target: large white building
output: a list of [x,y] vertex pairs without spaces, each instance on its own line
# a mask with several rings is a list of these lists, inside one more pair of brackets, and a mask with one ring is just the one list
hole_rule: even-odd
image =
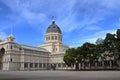
[[51,25],[48,28],[45,35],[45,43],[46,44],[40,45],[37,47],[35,47],[27,45],[22,44],[15,42],[15,39],[13,35],[8,36],[6,40],[0,40],[0,70],[34,70],[51,69],[66,69],[67,67],[63,60],[63,57],[65,52],[69,47],[63,44],[62,41],[62,33],[59,27],[56,25],[54,20],[53,20]]

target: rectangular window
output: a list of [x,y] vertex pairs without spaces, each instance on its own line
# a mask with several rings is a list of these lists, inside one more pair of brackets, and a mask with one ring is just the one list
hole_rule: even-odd
[[63,63],[63,67],[66,67],[66,65],[67,64]]
[[10,61],[11,59],[11,63],[13,61],[11,57]]
[[30,68],[33,68],[33,63],[30,63]]
[[52,40],[54,40],[54,36],[52,36]]
[[57,36],[55,36],[55,40],[57,40]]
[[39,68],[43,67],[42,66],[41,62],[39,65]]
[[50,36],[49,35],[48,40],[50,40]]
[[35,62],[35,68],[39,67],[38,66],[37,62],[36,64]]
[[46,64],[43,64],[43,67],[46,67]]
[[13,48],[11,44],[10,49],[12,49]]
[[58,64],[58,67],[61,67],[61,64]]
[[57,52],[57,47],[56,50]]
[[24,68],[28,68],[28,63],[24,63]]

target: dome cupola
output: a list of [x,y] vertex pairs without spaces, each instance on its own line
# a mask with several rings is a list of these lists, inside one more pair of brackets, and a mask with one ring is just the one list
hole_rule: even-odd
[[48,27],[46,33],[58,33],[62,34],[61,30],[58,25],[56,25],[54,20],[52,20],[52,24]]
[[62,34],[61,30],[58,25],[56,25],[54,18],[52,21],[52,24],[47,28],[45,37],[46,43],[62,43]]

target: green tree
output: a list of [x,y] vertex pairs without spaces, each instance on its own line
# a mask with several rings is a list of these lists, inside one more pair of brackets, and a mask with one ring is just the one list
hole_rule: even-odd
[[116,33],[117,40],[116,41],[116,47],[117,51],[116,49],[116,55],[114,56],[117,56],[120,61],[120,29],[118,29]]
[[66,64],[70,67],[74,66],[74,65],[76,62],[76,50],[73,48],[71,48],[67,50],[65,54],[63,59]]
[[[67,65],[70,66],[74,66],[76,63],[76,69],[78,68],[79,70],[79,65],[77,64],[82,63],[84,64],[84,68],[86,64],[84,63],[89,60],[90,68],[91,66],[95,66],[96,61],[97,63],[100,56],[103,61],[106,61],[107,56],[110,56],[111,58],[114,57],[115,59],[115,61],[116,63],[119,58],[120,60],[120,29],[118,29],[116,33],[116,34],[107,33],[105,38],[104,40],[100,38],[97,39],[96,44],[92,44],[88,42],[84,43],[82,46],[77,48],[78,49],[71,48],[67,50],[64,56],[64,60]],[[105,53],[106,52],[108,53]]]
[[112,52],[116,51],[115,50],[116,42],[115,34],[107,33],[106,37],[104,41],[104,45],[105,51]]
[[[82,57],[84,64],[84,68],[86,64],[84,63],[89,60],[90,66],[90,68],[93,64],[94,60],[94,58],[95,60],[97,55],[95,49],[96,51],[96,46],[93,44],[86,42],[86,44],[85,42],[81,48],[81,54],[83,58]],[[88,64],[87,63],[87,65],[88,65]]]
[[76,70],[79,70],[79,64],[82,63],[83,59],[82,48],[83,47],[78,47],[76,50]]

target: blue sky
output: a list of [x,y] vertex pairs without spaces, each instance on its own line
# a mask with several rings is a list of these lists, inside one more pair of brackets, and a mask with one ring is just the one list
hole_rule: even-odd
[[63,35],[63,43],[72,47],[80,46],[81,45],[85,42],[88,42],[95,43],[96,39],[99,38],[104,38],[107,32],[108,33],[115,33],[118,28],[120,28],[120,1],[118,0],[0,0],[0,38],[2,39],[6,39],[7,36],[10,35],[11,31],[11,27],[12,29],[12,33],[15,37],[17,42],[24,44],[32,45],[33,46],[37,46],[44,43],[44,38],[47,27],[51,24],[51,17],[54,16],[55,16],[55,20],[57,25],[61,28]]

